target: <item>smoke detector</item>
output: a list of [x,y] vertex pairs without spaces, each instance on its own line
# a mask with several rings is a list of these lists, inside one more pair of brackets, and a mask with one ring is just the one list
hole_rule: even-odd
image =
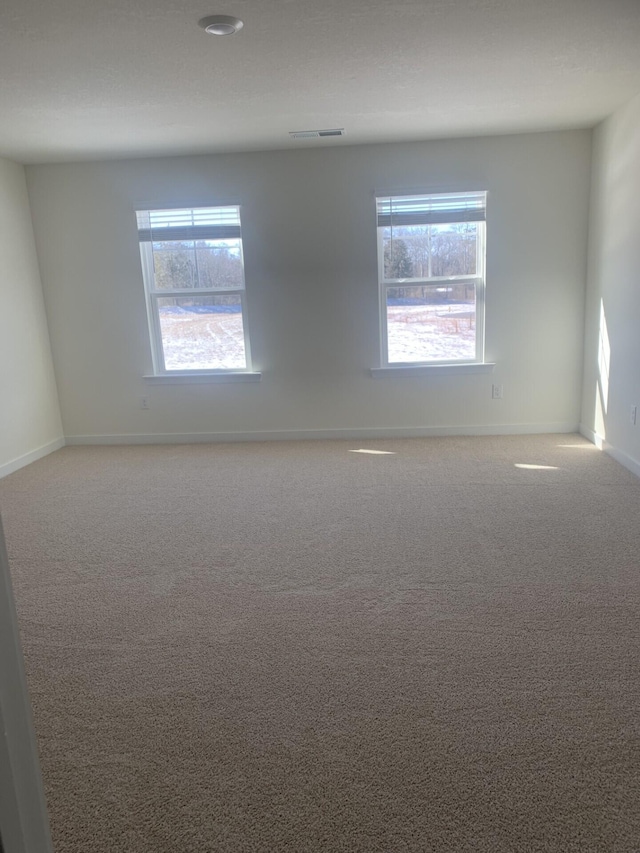
[[229,35],[234,34],[240,30],[243,26],[243,22],[238,18],[226,15],[214,15],[201,19],[198,23],[207,33],[215,35]]
[[301,131],[293,131],[289,132],[290,137],[294,139],[306,139],[330,137],[337,137],[346,135],[344,128],[338,128],[334,129],[309,130]]

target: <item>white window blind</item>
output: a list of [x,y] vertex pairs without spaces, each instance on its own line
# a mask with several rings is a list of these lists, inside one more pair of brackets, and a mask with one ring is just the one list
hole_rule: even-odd
[[439,224],[481,221],[486,220],[486,191],[474,191],[463,193],[455,193],[408,196],[386,196],[377,198],[377,227],[395,227],[416,225]]
[[138,234],[140,242],[163,242],[197,240],[212,240],[237,239],[241,237],[240,210],[236,205],[216,208],[137,211]]

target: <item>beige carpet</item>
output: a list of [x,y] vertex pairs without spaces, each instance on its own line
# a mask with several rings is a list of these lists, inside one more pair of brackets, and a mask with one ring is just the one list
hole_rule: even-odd
[[[356,851],[631,853],[640,849],[640,481],[578,436],[557,436],[65,449],[0,481],[0,506],[4,516],[56,853],[158,853]],[[349,452],[360,448],[388,451],[388,455]]]

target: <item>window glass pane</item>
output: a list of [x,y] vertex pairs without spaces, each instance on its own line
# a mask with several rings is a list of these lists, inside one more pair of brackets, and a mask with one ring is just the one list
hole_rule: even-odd
[[200,286],[207,288],[231,289],[244,287],[244,278],[241,239],[196,241],[196,251]]
[[473,360],[476,356],[476,303],[474,282],[462,284],[395,287],[387,288],[386,297],[388,354],[388,364],[445,361]]
[[478,227],[476,222],[445,225],[431,225],[431,244],[432,276],[454,276],[477,275],[477,249]]
[[154,280],[155,288],[159,290],[176,289],[190,289],[198,286],[195,250],[192,240],[181,243],[174,243],[170,242],[153,244]]
[[206,240],[171,242],[153,242],[154,277],[155,289],[161,290],[201,288],[206,289],[235,289],[244,287],[244,281],[241,239],[229,239],[225,240]]
[[382,228],[383,246],[384,276],[386,280],[400,279],[461,276],[477,274],[477,254],[478,224],[473,223],[464,223],[386,227]]
[[214,296],[158,297],[158,306],[165,364],[166,370],[246,369],[246,361],[241,296],[237,295]]

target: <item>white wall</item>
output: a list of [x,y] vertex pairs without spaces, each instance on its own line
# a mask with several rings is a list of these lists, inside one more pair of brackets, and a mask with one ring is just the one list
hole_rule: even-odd
[[[612,115],[594,131],[589,263],[582,425],[585,433],[604,441],[606,446],[619,460],[640,474],[640,242],[638,227],[640,220],[640,95]],[[637,425],[631,425],[630,406],[638,406]]]
[[62,445],[62,429],[37,258],[35,248],[23,166],[0,158],[0,477]]
[[[487,432],[576,428],[580,415],[591,135],[589,130],[396,145],[346,146],[308,150],[26,167],[66,437],[88,437],[184,434],[235,434],[284,431],[465,429]],[[493,375],[371,379],[369,368],[379,365],[374,190],[437,190],[488,189],[486,360],[498,362]],[[206,205],[219,203],[241,203],[251,344],[255,368],[264,371],[261,384],[148,386],[142,378],[151,365],[134,211],[146,207]],[[504,384],[504,400],[491,400],[491,382]],[[150,411],[139,409],[140,395],[150,397]]]

